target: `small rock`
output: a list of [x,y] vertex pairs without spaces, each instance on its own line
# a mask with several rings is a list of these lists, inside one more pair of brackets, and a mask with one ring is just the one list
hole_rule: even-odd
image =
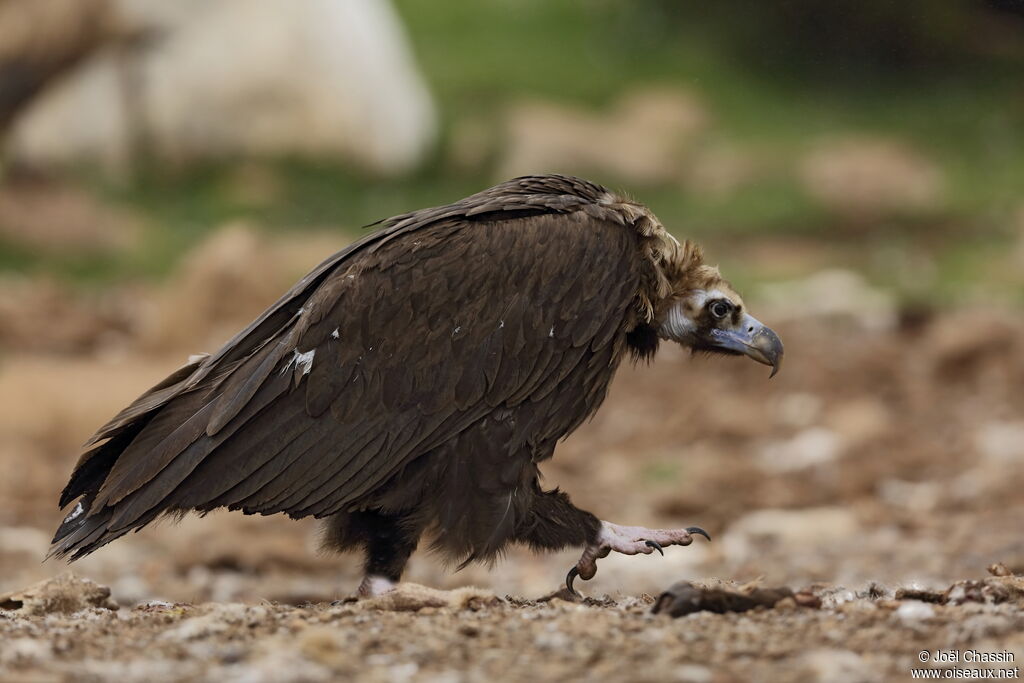
[[0,663],[8,665],[22,665],[32,662],[51,659],[53,652],[52,644],[46,640],[27,637],[9,638],[0,644]]
[[911,623],[931,618],[935,616],[935,611],[931,604],[915,600],[910,600],[903,603],[896,611],[896,616],[905,623]]
[[991,575],[999,577],[1012,576],[1012,572],[1002,563],[996,563],[989,566],[987,570]]
[[161,638],[172,641],[183,641],[196,640],[223,633],[230,627],[219,613],[210,613],[204,615],[188,618],[162,633]]
[[824,603],[818,595],[806,589],[795,592],[792,598],[797,607],[801,607],[815,609],[820,609]]
[[714,680],[714,675],[711,669],[707,667],[693,664],[686,664],[679,667],[675,670],[673,679],[682,683],[709,683]]
[[570,636],[561,631],[555,630],[553,631],[538,634],[534,639],[533,646],[541,650],[563,650],[572,645]]
[[111,599],[109,588],[78,577],[69,572],[56,577],[42,581],[26,589],[0,595],[0,609],[16,611],[22,616],[39,616],[56,613],[69,614],[90,608],[117,610],[119,605]]
[[457,610],[476,610],[489,606],[493,606],[503,603],[502,599],[490,592],[471,587],[462,588],[450,591],[439,590],[412,583],[402,583],[394,590],[382,595],[360,600],[358,604],[364,608],[388,611],[417,611],[427,608],[449,608]]
[[996,604],[1009,602],[1018,603],[1024,602],[1024,577],[1011,576],[994,576],[979,580],[966,580],[957,582],[947,591],[949,604],[957,605],[969,602]]

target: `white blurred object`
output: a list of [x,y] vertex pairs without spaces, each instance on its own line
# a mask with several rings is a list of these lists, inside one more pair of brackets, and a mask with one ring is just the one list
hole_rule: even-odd
[[398,19],[387,0],[295,0],[188,0],[171,3],[154,0],[116,0],[114,17],[124,36],[137,36],[98,53],[34,100],[13,125],[7,151],[11,159],[38,166],[96,161],[112,169],[123,168],[139,150],[160,160],[178,162],[237,155],[292,155],[349,160],[380,173],[407,171],[421,159],[435,139],[437,126],[434,104],[416,68]]
[[944,491],[940,485],[934,482],[915,482],[892,478],[881,481],[877,489],[879,497],[887,504],[923,514],[931,512],[936,509],[942,500]]
[[890,329],[895,326],[897,319],[897,307],[892,295],[873,287],[857,272],[841,269],[826,269],[804,279],[767,285],[760,290],[760,300],[771,307],[771,319],[803,320],[809,318],[826,317],[847,319],[857,323],[867,329]]
[[762,509],[751,512],[730,525],[723,535],[722,549],[726,557],[732,562],[743,562],[760,555],[769,547],[789,551],[819,547],[828,544],[841,543],[862,530],[855,516],[849,509],[838,507],[820,507],[795,510],[777,509]]
[[976,448],[986,459],[994,463],[1012,463],[1024,461],[1024,421],[1012,421],[1010,422],[991,422],[981,427],[976,433],[975,438]]
[[799,471],[834,462],[842,453],[846,445],[835,432],[823,427],[809,427],[789,439],[771,442],[764,447],[758,455],[758,464],[764,471],[776,473]]
[[910,600],[902,603],[896,611],[896,616],[905,623],[911,623],[932,618],[935,616],[935,610],[930,604],[923,602],[914,600]]

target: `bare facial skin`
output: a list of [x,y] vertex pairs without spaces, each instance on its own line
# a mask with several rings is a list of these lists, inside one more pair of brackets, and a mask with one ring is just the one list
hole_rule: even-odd
[[783,345],[776,333],[745,311],[742,298],[723,282],[719,287],[710,290],[698,289],[688,292],[669,308],[659,329],[660,336],[697,351],[747,356],[756,361],[772,367],[771,377],[775,375],[781,365],[784,352]]

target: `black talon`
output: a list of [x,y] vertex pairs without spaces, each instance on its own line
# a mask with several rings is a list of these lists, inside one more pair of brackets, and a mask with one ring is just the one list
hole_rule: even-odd
[[651,547],[658,551],[664,557],[664,552],[662,546],[656,542],[651,540],[646,540],[645,543],[648,547]]
[[708,541],[712,541],[709,535],[706,531],[699,527],[690,527],[685,530],[691,534],[698,534],[704,536]]
[[580,593],[575,590],[573,584],[574,580],[579,574],[577,567],[573,566],[569,571],[566,577],[566,587],[570,594],[576,597],[583,597]]

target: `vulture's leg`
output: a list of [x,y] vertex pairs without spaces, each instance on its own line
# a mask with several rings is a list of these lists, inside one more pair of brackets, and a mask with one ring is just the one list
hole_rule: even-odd
[[694,533],[710,538],[705,531],[697,527],[672,530],[662,530],[622,526],[599,520],[596,516],[574,506],[565,493],[558,490],[543,492],[538,487],[530,508],[530,514],[516,530],[515,540],[527,543],[535,549],[559,550],[566,547],[583,545],[585,549],[580,559],[567,575],[567,587],[574,595],[573,580],[578,576],[587,581],[597,573],[596,561],[613,551],[630,555],[662,552],[664,546],[692,544]]
[[579,561],[570,571],[567,577],[567,587],[571,593],[576,594],[572,581],[577,576],[587,581],[596,574],[597,568],[596,561],[613,551],[629,555],[650,554],[656,550],[662,554],[665,546],[678,545],[685,546],[693,543],[693,535],[702,535],[710,541],[710,536],[702,529],[698,527],[665,530],[631,526],[622,526],[601,520],[597,535],[587,544]]
[[365,553],[364,577],[356,593],[361,597],[380,595],[394,589],[400,579],[408,559],[416,548],[422,531],[422,525],[416,524],[411,516],[387,515],[373,511],[363,511],[350,513],[340,513],[329,518],[324,544],[328,549],[346,550],[354,546],[361,546]]
[[537,487],[528,515],[515,531],[515,540],[526,543],[531,547],[538,550],[558,550],[569,547],[588,545],[600,532],[601,522],[595,515],[575,507],[564,492],[557,490],[543,492]]

